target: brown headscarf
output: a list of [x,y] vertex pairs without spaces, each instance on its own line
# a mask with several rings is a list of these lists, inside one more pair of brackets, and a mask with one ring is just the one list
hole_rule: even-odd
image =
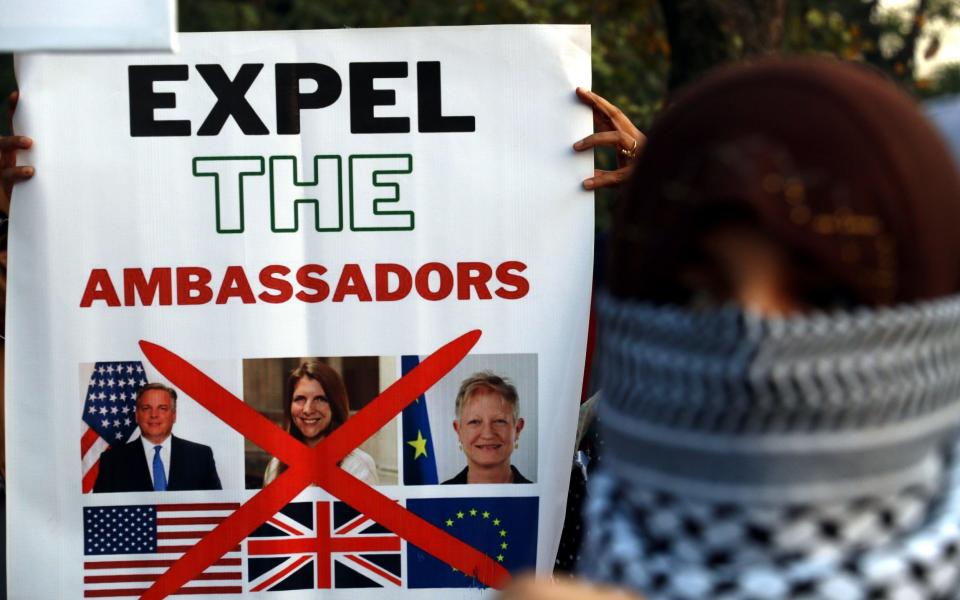
[[718,71],[680,95],[653,127],[642,155],[618,205],[611,243],[611,290],[616,295],[675,303],[683,293],[676,272],[698,252],[699,237],[724,219],[748,220],[783,246],[791,256],[812,266],[860,304],[883,305],[932,298],[960,291],[960,181],[944,142],[908,96],[877,74],[859,66],[811,58],[766,60]]

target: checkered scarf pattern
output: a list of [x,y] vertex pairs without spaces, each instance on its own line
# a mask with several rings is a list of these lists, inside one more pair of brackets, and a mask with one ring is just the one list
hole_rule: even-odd
[[698,313],[604,298],[598,301],[601,376],[605,395],[600,415],[605,441],[605,469],[591,478],[580,572],[589,577],[638,589],[651,599],[960,598],[960,471],[955,434],[960,413],[960,300],[955,298],[913,306],[774,319],[762,318],[730,308]]
[[642,592],[648,600],[698,600],[909,599],[926,600],[960,598],[960,470],[954,467],[948,479],[950,490],[944,498],[916,485],[888,497],[866,497],[838,503],[770,506],[735,503],[692,501],[661,491],[638,488],[607,471],[592,475],[585,514],[586,532],[578,570],[590,579],[623,585]]

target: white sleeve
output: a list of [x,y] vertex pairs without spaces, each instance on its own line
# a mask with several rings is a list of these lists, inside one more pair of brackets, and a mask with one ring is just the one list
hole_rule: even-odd
[[271,458],[265,470],[263,478],[263,487],[265,487],[270,483],[277,477],[279,468],[279,461],[275,458]]
[[370,455],[360,449],[355,449],[345,457],[340,466],[347,472],[368,484],[373,485],[379,485],[379,481],[375,462]]

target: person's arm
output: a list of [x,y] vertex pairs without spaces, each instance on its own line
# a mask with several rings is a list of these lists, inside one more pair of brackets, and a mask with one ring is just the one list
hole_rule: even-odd
[[[13,187],[17,183],[31,178],[34,174],[34,168],[30,166],[17,164],[17,151],[32,148],[33,140],[27,136],[11,135],[9,136],[0,136],[0,210],[4,215],[9,214]],[[10,130],[12,131],[12,119],[19,97],[18,92],[13,92],[9,97]]]
[[599,146],[611,146],[617,150],[618,168],[612,171],[595,169],[594,176],[583,181],[583,188],[590,190],[598,188],[618,186],[629,176],[635,159],[643,148],[646,138],[621,110],[602,97],[590,91],[577,87],[576,92],[578,99],[593,110],[595,133],[576,142],[572,147],[577,151],[587,151]]
[[[12,135],[10,136],[0,136],[0,218],[5,220],[10,210],[10,203],[13,187],[18,182],[28,179],[34,175],[34,168],[30,166],[17,166],[17,150],[26,150],[32,146],[32,141],[29,137]],[[5,310],[6,276],[7,259],[6,242],[6,235],[3,233],[0,251],[0,311]],[[4,433],[5,429],[3,420],[4,404],[4,389],[0,383],[0,476],[5,477]],[[9,97],[10,130],[12,131],[12,117],[19,97],[17,92],[13,92]],[[0,336],[0,360],[2,360],[5,348]],[[5,326],[0,316],[0,334],[4,333]]]

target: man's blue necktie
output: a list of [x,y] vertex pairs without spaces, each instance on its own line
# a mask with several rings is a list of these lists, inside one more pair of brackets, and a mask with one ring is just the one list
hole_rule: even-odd
[[153,458],[153,481],[154,491],[166,491],[167,487],[167,482],[164,470],[163,462],[160,454],[162,446],[158,445],[154,447],[155,451],[155,454]]

